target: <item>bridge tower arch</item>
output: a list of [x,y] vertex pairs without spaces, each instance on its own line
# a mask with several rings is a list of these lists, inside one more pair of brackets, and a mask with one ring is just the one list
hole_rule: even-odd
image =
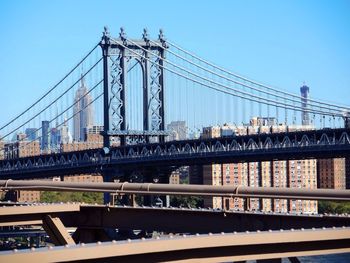
[[[104,147],[110,147],[112,137],[117,137],[120,141],[120,145],[125,145],[136,141],[149,142],[163,142],[166,134],[165,129],[165,109],[164,92],[165,80],[163,67],[167,45],[161,30],[157,41],[150,41],[148,33],[145,28],[142,39],[129,41],[123,28],[121,28],[118,39],[111,37],[107,28],[105,27],[100,45],[102,49],[103,60],[104,94]],[[142,120],[143,118],[142,130],[130,130],[128,116],[132,116],[127,111],[127,104],[133,97],[127,98],[126,94],[129,88],[127,80],[128,69],[132,60],[136,59],[142,69]]]

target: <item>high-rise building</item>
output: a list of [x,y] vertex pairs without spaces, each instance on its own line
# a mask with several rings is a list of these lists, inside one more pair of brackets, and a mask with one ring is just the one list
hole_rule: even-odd
[[[260,174],[260,178],[261,182],[259,182],[259,186],[264,187],[272,187],[273,185],[273,175],[272,171],[273,161],[262,161],[264,162],[260,162],[260,171],[258,171]],[[258,205],[260,205],[260,210],[267,211],[272,211],[272,206],[273,204],[271,199],[264,198],[258,201],[262,202]]]
[[345,158],[335,158],[331,159],[319,159],[318,162],[318,187],[321,188],[339,189],[341,190],[346,189],[346,162]]
[[[248,184],[248,163],[232,163],[228,164],[223,164],[224,178],[223,183],[224,181],[224,185],[243,186],[247,186]],[[241,210],[241,211],[245,209],[245,204],[246,206],[245,200],[242,198],[225,198],[224,201],[224,207],[228,209]]]
[[168,141],[179,140],[183,140],[187,139],[187,131],[186,122],[184,121],[172,121],[171,123],[167,125],[167,129],[170,133],[168,137],[167,138]]
[[350,158],[348,157],[346,157],[345,160],[345,173],[346,189],[350,189]]
[[21,190],[10,190],[12,191],[8,191],[5,195],[5,200],[15,202],[39,202],[40,200],[40,191]]
[[4,148],[5,142],[2,140],[0,140],[0,160],[3,160],[5,156],[5,146]]
[[26,140],[26,135],[22,133],[18,134],[17,135],[17,140],[14,142],[5,143],[4,146],[4,159],[9,159],[25,157],[34,156],[40,155],[40,144],[38,140],[32,141],[30,141]]
[[[1,155],[1,150],[3,147],[4,158],[9,159],[34,156],[40,155],[40,144],[38,140],[29,140],[26,134],[22,133],[18,133],[16,136],[16,141],[3,144],[3,146],[0,140],[0,155]],[[35,202],[40,201],[40,191],[15,190],[17,191],[8,191],[5,196],[5,200],[11,200],[17,202]],[[2,157],[0,156],[0,160]]]
[[[317,187],[316,162],[315,158],[308,160],[278,161],[265,161],[241,163],[217,164],[203,166],[202,174],[203,176],[203,184],[220,185],[224,185],[260,187],[292,187],[313,189]],[[245,209],[254,210],[300,213],[317,213],[317,201],[301,200],[270,199],[252,198],[245,199],[241,198],[220,198],[216,197],[212,198],[207,198],[204,198],[204,205],[208,207],[241,210]],[[203,128],[202,138],[213,138],[230,134],[229,130],[232,129],[234,135],[243,135],[261,133],[279,132],[300,130],[313,128],[310,126],[293,126],[277,125],[276,120],[272,118],[253,118],[250,122],[250,126],[235,126],[229,127],[227,124],[222,127],[218,126]],[[201,170],[197,169],[197,173]]]
[[[291,188],[298,188],[317,189],[317,159],[309,159],[307,160],[293,160],[287,161],[287,176],[288,180],[286,185]],[[317,213],[318,209],[318,205],[317,201],[309,200],[290,200],[288,204],[288,210],[293,213]],[[288,126],[288,131],[292,132],[295,131],[304,131],[308,130],[315,129],[315,127],[311,125],[303,124],[305,125],[294,125]]]
[[61,138],[60,131],[58,128],[51,128],[50,135],[50,147],[53,151],[57,151],[61,142]]
[[203,131],[201,135],[201,138],[205,139],[210,138],[216,138],[221,136],[221,127],[219,126],[213,126],[209,127],[205,127],[204,126]]
[[[85,129],[85,140],[88,145],[89,149],[98,148],[102,148],[103,146],[103,135],[100,133],[104,131],[104,126],[103,126],[94,125],[90,127]],[[111,145],[113,146],[117,146],[112,142]]]
[[92,126],[89,128],[84,130],[85,132],[84,137],[84,141],[76,141],[64,143],[61,143],[60,148],[61,146],[60,151],[63,152],[79,151],[82,150],[91,149],[102,148],[103,146],[103,136],[99,132],[103,130],[103,126]]
[[302,114],[301,112],[302,125],[310,125],[310,121],[308,109],[308,103],[309,91],[309,87],[305,85],[303,85],[300,89],[301,96],[301,100]]
[[[203,184],[206,185],[222,185],[223,181],[222,180],[222,165],[220,164],[213,164],[211,165],[203,165]],[[205,139],[208,138],[213,138],[220,137],[221,133],[220,132],[220,127],[218,126],[214,126],[210,127],[207,127],[203,128],[203,132],[200,136]],[[218,208],[222,208],[223,206],[221,197],[208,197],[206,196],[203,198],[204,202],[204,206],[209,207]]]
[[37,129],[35,128],[26,128],[25,132],[27,140],[32,141],[37,139]]
[[[287,169],[287,161],[279,160],[281,161],[272,161],[272,181],[274,181],[270,184],[274,187],[279,188],[287,188],[288,186],[288,182],[287,178],[288,174]],[[273,199],[272,202],[272,206],[271,210],[277,212],[281,212],[283,213],[288,212],[288,204],[286,199]]]
[[[237,186],[241,185],[248,186],[248,163],[227,163],[225,164],[220,164],[204,165],[201,170],[198,166],[190,167],[190,182],[195,180],[199,182],[199,173],[202,173],[203,184],[216,185],[232,185]],[[234,209],[237,210],[244,210],[245,203],[243,198],[232,198],[210,197],[204,197],[204,206],[206,207]],[[222,136],[228,136],[233,135],[234,131],[234,127],[227,124],[221,127],[217,126],[203,128],[203,131],[201,135],[202,138],[214,138]]]
[[98,125],[94,125],[89,127],[88,127],[84,129],[84,140],[87,141],[91,142],[94,141],[99,143],[102,141],[103,143],[103,137],[102,133],[104,130],[104,126]]
[[276,118],[274,117],[253,117],[250,121],[250,126],[256,126],[271,127],[276,125]]
[[[307,160],[292,160],[288,161],[288,167],[287,171],[289,179],[289,188],[298,188],[317,189],[317,159],[309,159]],[[311,200],[289,200],[289,211],[293,213],[317,213],[318,209],[317,208],[317,201]]]
[[[211,165],[204,165],[203,168],[203,184],[206,185],[223,185],[222,174],[223,176],[222,169],[222,165],[220,164],[213,164]],[[215,197],[205,196],[203,198],[205,207],[219,208],[223,208],[223,198],[219,197]]]
[[94,122],[94,114],[92,102],[92,98],[87,88],[84,78],[82,77],[80,86],[76,92],[74,102],[75,102],[73,110],[74,115],[73,119],[74,125],[74,133],[73,137],[75,141],[84,141],[84,135],[85,129],[92,126]]
[[[346,157],[345,160],[345,179],[346,189],[350,189],[350,158],[348,157]],[[347,111],[343,113],[344,117],[344,128],[350,129],[350,112],[348,111]]]
[[71,133],[70,133],[67,121],[67,119],[65,119],[63,124],[60,130],[61,143],[64,144],[72,143],[73,140],[72,137]]
[[[261,182],[260,179],[261,169],[260,171],[261,166],[261,162],[249,162],[248,165],[248,186],[253,187],[260,187]],[[250,210],[257,211],[263,208],[261,206],[260,203],[260,199],[258,198],[250,198],[248,203],[248,207],[246,207]]]
[[41,150],[48,151],[50,147],[49,141],[50,133],[49,135],[50,122],[48,121],[42,121],[42,125],[41,130],[42,128],[41,141]]

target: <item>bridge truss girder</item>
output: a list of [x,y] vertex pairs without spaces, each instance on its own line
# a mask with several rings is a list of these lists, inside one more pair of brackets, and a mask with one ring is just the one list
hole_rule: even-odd
[[303,159],[308,158],[333,158],[350,156],[350,129],[335,129],[333,130],[319,130],[283,133],[250,135],[209,139],[203,139],[179,141],[112,147],[107,155],[102,149],[93,149],[81,151],[30,157],[0,161],[0,174],[3,179],[40,178],[51,176],[77,174],[84,172],[101,172],[106,170],[123,169],[128,170],[144,168],[145,169],[157,167],[162,168],[176,167],[184,165],[258,161]]

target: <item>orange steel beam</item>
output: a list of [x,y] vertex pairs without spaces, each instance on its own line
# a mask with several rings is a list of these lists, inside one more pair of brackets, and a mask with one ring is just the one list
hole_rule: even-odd
[[300,230],[232,233],[210,234],[191,236],[170,236],[165,238],[118,241],[109,242],[58,247],[53,247],[36,249],[1,252],[0,257],[1,262],[71,262],[165,262],[220,262],[254,260],[319,255],[350,252],[350,228],[332,228],[330,229],[316,229]]

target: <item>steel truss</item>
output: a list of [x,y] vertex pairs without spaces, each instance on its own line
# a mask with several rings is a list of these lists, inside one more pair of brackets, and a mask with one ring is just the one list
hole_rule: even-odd
[[117,147],[111,147],[107,155],[103,149],[95,149],[72,152],[45,155],[0,161],[0,174],[3,179],[10,178],[14,179],[27,178],[37,178],[55,175],[65,175],[86,172],[99,172],[104,169],[110,169],[122,166],[125,168],[132,167],[168,166],[236,162],[282,160],[313,158],[333,158],[350,156],[350,129],[323,129],[321,130],[303,131],[282,133],[260,134],[209,139],[201,139],[132,145]]
[[[103,51],[104,65],[104,133],[105,138],[104,142],[104,146],[109,148],[109,137],[114,136],[120,137],[121,145],[126,145],[128,141],[141,141],[148,142],[149,138],[156,137],[159,142],[163,142],[165,129],[164,98],[164,72],[162,67],[166,46],[162,33],[157,42],[150,42],[147,31],[144,29],[143,40],[136,41],[137,45],[128,42],[123,28],[122,27],[118,39],[111,38],[107,28],[106,27],[100,45]],[[142,69],[143,103],[143,131],[129,131],[126,108],[127,101],[126,94],[128,88],[127,77],[126,78],[129,62],[134,58],[139,63]],[[152,61],[151,66],[149,60]],[[158,54],[156,56],[151,54]]]

